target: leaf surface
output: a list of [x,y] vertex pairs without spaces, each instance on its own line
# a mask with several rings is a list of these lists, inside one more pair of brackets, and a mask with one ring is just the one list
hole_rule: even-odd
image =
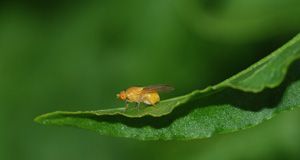
[[197,90],[185,95],[162,101],[154,107],[145,107],[138,109],[134,108],[128,109],[121,108],[92,111],[81,111],[73,112],[59,111],[45,114],[40,116],[35,119],[36,122],[47,125],[74,126],[95,131],[103,135],[134,138],[144,140],[157,140],[161,139],[165,140],[178,139],[196,139],[210,137],[214,134],[232,132],[257,125],[267,119],[271,118],[279,112],[292,109],[300,106],[300,63],[297,61],[300,57],[300,33],[297,36],[277,50],[248,68],[226,80],[216,85],[208,87],[202,90]]

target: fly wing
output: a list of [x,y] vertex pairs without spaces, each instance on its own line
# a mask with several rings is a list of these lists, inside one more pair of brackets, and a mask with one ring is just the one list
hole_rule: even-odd
[[159,92],[170,92],[174,90],[174,88],[168,85],[162,84],[158,84],[160,85],[153,85],[144,87],[142,91],[144,93]]

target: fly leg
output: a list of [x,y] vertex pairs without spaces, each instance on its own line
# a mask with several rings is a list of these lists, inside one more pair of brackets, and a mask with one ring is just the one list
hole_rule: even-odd
[[126,99],[125,104],[125,109],[126,111],[129,107],[128,101]]
[[156,103],[152,103],[151,106],[155,108],[156,110],[157,108],[157,107]]
[[140,105],[140,102],[137,102],[136,106],[139,112]]

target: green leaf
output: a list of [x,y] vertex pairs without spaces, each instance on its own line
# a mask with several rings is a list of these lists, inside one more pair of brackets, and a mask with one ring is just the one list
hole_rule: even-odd
[[263,121],[271,118],[279,112],[292,109],[300,106],[300,62],[292,63],[300,58],[300,34],[299,34],[286,44],[268,56],[243,71],[228,79],[214,86],[210,86],[202,90],[196,90],[189,94],[182,96],[162,101],[156,107],[144,107],[139,109],[133,108],[126,110],[122,108],[93,111],[83,111],[71,112],[59,111],[42,115],[36,118],[35,121],[42,124],[49,125],[74,126],[95,131],[102,135],[109,135],[113,136],[134,138],[144,140],[196,139],[210,137],[215,134],[233,132],[257,125]]

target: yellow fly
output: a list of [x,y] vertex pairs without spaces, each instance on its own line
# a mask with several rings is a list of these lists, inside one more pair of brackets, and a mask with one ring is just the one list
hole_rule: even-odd
[[127,102],[135,102],[139,106],[140,103],[142,103],[153,106],[154,105],[160,101],[160,97],[158,93],[161,92],[168,92],[174,90],[174,88],[167,85],[150,85],[152,86],[140,87],[131,87],[127,89],[120,92],[117,96],[120,100],[122,100],[126,102],[126,108],[128,107]]

